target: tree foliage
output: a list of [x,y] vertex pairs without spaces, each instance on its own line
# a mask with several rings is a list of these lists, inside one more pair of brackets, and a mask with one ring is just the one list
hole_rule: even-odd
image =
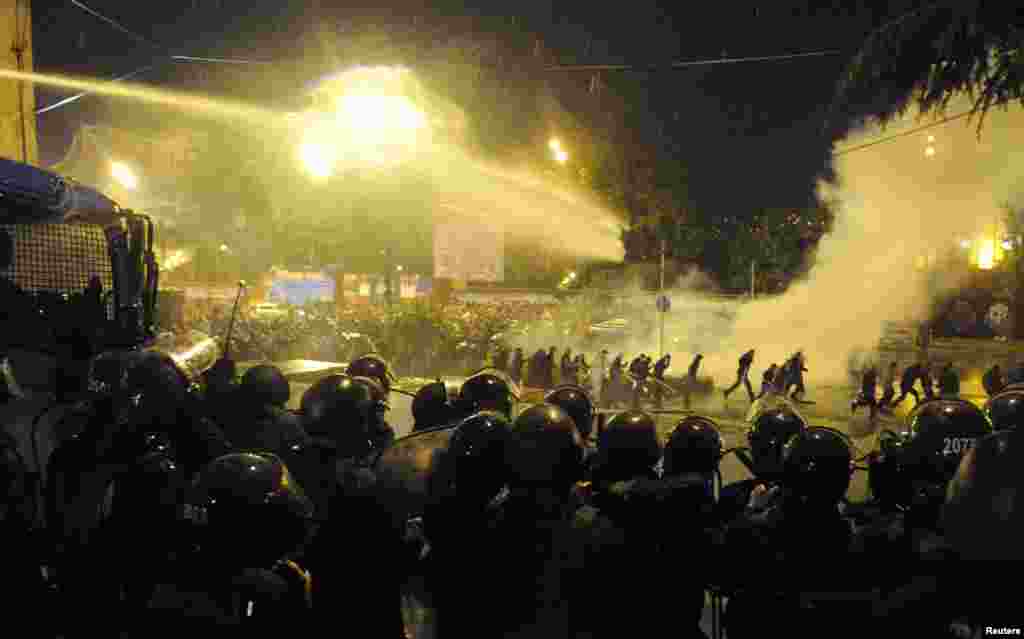
[[915,106],[924,114],[943,113],[954,96],[965,94],[972,100],[972,116],[977,115],[979,134],[987,111],[995,106],[1017,101],[1024,104],[1024,16],[1018,3],[975,0],[943,0],[923,5],[892,20],[869,34],[840,84],[836,109],[847,114],[865,114],[886,122],[905,113],[909,107]]

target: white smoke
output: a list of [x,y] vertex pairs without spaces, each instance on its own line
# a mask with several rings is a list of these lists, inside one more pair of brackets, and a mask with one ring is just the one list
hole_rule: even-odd
[[[673,374],[682,374],[695,352],[705,354],[702,373],[713,376],[718,386],[732,384],[740,355],[751,347],[757,350],[752,380],[756,385],[762,372],[771,362],[781,363],[798,349],[806,352],[809,383],[845,383],[852,355],[877,347],[885,323],[910,321],[925,317],[928,306],[924,272],[914,268],[917,259],[952,248],[960,238],[991,237],[1005,202],[1018,202],[1024,177],[1024,108],[1013,108],[988,114],[980,141],[974,124],[962,119],[847,153],[842,151],[894,136],[930,122],[910,116],[881,130],[873,128],[850,136],[837,150],[838,189],[821,185],[821,198],[837,202],[835,228],[821,240],[808,275],[782,295],[752,301],[727,301],[705,294],[707,278],[695,270],[680,278],[671,291],[672,309],[665,319],[665,349],[673,355]],[[644,352],[655,356],[660,348],[654,294],[635,290],[627,307],[613,311],[631,322],[631,336],[608,347],[629,357]],[[967,106],[963,102],[950,105],[951,113]],[[954,288],[958,283],[948,280],[943,285]]]

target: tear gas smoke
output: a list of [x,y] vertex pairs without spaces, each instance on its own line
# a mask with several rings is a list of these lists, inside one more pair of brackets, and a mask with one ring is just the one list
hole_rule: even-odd
[[[705,354],[701,372],[712,375],[720,387],[734,382],[738,357],[749,348],[757,349],[751,381],[757,388],[761,372],[773,362],[780,364],[799,349],[807,355],[806,381],[821,384],[847,383],[851,354],[877,348],[885,323],[924,319],[929,309],[925,272],[915,269],[917,258],[947,251],[961,238],[991,237],[1005,202],[1018,202],[1024,175],[1024,108],[989,113],[980,142],[974,126],[961,120],[836,158],[839,188],[820,186],[820,196],[838,203],[834,230],[820,240],[809,275],[779,296],[750,301],[725,301],[694,291],[702,275],[693,271],[672,284],[672,310],[666,315],[665,349],[673,355],[673,374],[681,376],[695,353]],[[642,352],[658,357],[658,336],[653,294],[631,287],[623,293],[633,301],[618,309],[606,308],[603,312],[630,320],[630,338],[605,340],[586,349],[593,352],[607,345],[612,355],[624,352],[630,357]],[[928,122],[910,116],[881,130],[873,128],[851,136],[838,151],[900,133]],[[545,344],[539,335],[523,340],[528,353]],[[940,286],[951,290],[960,284],[949,276]],[[952,103],[950,113],[968,107]]]

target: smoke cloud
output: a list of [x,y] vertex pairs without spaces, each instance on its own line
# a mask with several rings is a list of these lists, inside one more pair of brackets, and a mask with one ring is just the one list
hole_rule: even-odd
[[[1024,108],[988,113],[980,140],[975,123],[961,119],[858,150],[853,149],[933,122],[913,114],[883,129],[868,128],[850,136],[837,149],[838,187],[820,186],[820,196],[837,204],[835,228],[819,242],[809,274],[779,296],[752,301],[724,300],[700,292],[703,274],[692,272],[681,278],[671,292],[672,309],[666,318],[665,349],[673,355],[675,374],[682,374],[694,353],[705,354],[702,372],[714,377],[717,385],[732,383],[740,354],[753,347],[757,350],[752,381],[757,384],[761,372],[772,362],[781,363],[798,349],[807,355],[807,381],[819,384],[846,383],[852,354],[877,347],[885,323],[924,318],[929,305],[924,272],[914,268],[917,259],[955,249],[958,239],[991,238],[1001,222],[1004,202],[1020,203],[1024,176]],[[609,345],[631,356],[644,351],[655,356],[658,350],[657,319],[651,292],[627,291],[634,302],[613,311],[633,324],[632,336]],[[968,102],[950,104],[951,115],[967,109]],[[942,285],[952,288],[960,283],[948,279]]]

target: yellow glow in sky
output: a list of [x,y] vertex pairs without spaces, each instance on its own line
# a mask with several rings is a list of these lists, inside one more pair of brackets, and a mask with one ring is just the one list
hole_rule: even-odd
[[333,171],[334,159],[333,149],[328,145],[322,143],[311,141],[307,141],[300,148],[300,154],[302,162],[307,171],[314,177],[320,179],[325,179],[331,175]]
[[130,190],[136,190],[138,187],[138,178],[128,166],[119,162],[113,162],[111,165],[111,174],[121,185]]
[[983,270],[990,270],[994,267],[995,257],[995,247],[994,240],[990,239],[983,239],[980,244],[978,254],[978,267]]

